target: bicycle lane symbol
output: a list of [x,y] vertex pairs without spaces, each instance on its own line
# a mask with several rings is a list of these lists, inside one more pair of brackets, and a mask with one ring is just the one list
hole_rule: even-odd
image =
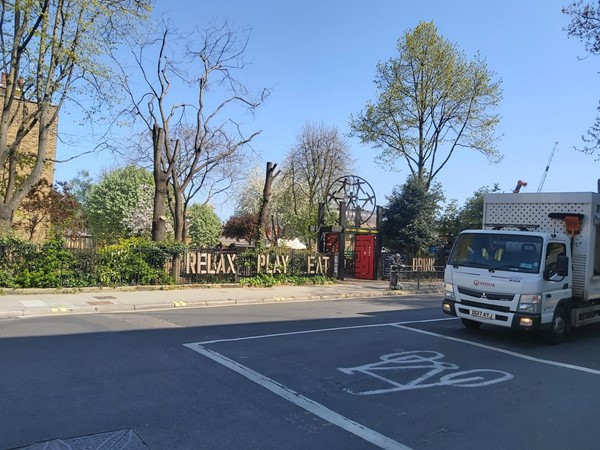
[[[346,392],[356,395],[371,395],[439,386],[480,387],[511,380],[514,376],[504,371],[489,369],[475,369],[458,372],[459,366],[455,364],[441,361],[444,355],[435,351],[410,351],[405,352],[387,354],[380,357],[380,361],[350,368],[337,368],[342,372],[349,375],[358,374],[366,374],[390,385],[389,388],[356,392],[348,388],[343,388]],[[420,372],[420,376],[414,377],[414,372]],[[454,372],[439,376],[448,371]],[[396,379],[403,378],[401,382]]]

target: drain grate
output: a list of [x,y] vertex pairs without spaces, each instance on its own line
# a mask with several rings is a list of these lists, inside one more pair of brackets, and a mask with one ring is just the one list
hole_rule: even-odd
[[85,302],[88,304],[92,306],[106,305],[110,304],[114,304],[115,303],[108,300],[100,300],[98,301],[91,301]]
[[95,296],[93,297],[99,300],[114,299],[116,299],[116,297],[109,295],[105,295],[103,296]]
[[90,435],[83,436],[64,439],[56,439],[32,444],[28,446],[16,448],[11,450],[150,450],[136,432],[132,429],[125,429],[123,430],[113,431]]

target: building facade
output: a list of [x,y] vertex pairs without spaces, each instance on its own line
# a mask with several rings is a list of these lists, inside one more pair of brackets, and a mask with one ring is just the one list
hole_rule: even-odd
[[[23,125],[28,123],[28,115],[39,108],[35,102],[27,100],[23,91],[24,84],[22,79],[19,79],[11,107],[7,109],[7,74],[2,74],[0,81],[0,103],[2,107],[0,115],[9,114],[9,125],[7,131],[7,149],[15,145],[14,151],[8,157],[4,166],[0,166],[0,187],[2,191],[0,201],[5,201],[10,174],[9,166],[11,162],[16,169],[16,178],[23,177],[29,174],[38,155],[39,141],[39,124],[34,125],[31,130],[24,134],[22,130]],[[19,208],[15,214],[13,221],[13,229],[16,234],[27,239],[32,238],[36,241],[42,241],[47,237],[50,226],[50,220],[43,210],[33,211],[29,208]],[[41,179],[45,180],[46,190],[53,186],[57,143],[58,119],[49,128],[46,143],[46,151]],[[19,135],[23,135],[19,144],[15,146]],[[33,228],[33,223],[38,223]]]

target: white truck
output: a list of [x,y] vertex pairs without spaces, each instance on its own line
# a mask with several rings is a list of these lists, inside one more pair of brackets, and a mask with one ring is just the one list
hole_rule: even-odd
[[600,193],[587,192],[575,193],[533,193],[485,194],[484,199],[483,230],[464,230],[457,238],[448,259],[444,274],[445,289],[443,312],[459,317],[466,328],[479,328],[482,323],[525,330],[541,330],[550,342],[559,343],[570,329],[600,321]]

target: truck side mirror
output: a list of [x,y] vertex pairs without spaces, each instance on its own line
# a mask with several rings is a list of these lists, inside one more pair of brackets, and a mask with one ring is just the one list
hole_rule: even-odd
[[558,255],[557,258],[555,269],[556,274],[559,276],[564,277],[568,275],[569,262],[569,258],[565,255]]
[[546,280],[561,281],[553,278],[555,277],[560,277],[561,280],[568,275],[569,259],[566,255],[558,255],[554,267],[544,270],[544,279]]

